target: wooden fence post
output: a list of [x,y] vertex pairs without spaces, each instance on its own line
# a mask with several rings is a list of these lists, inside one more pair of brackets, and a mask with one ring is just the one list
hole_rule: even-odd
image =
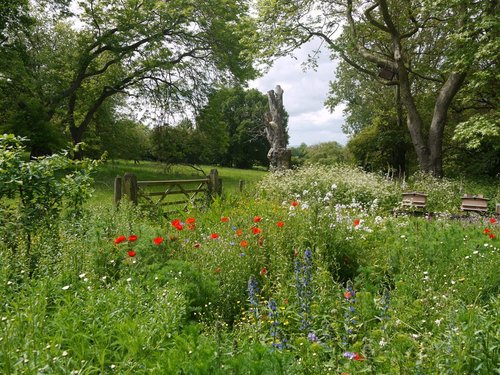
[[123,178],[123,195],[127,196],[130,201],[134,204],[136,205],[138,202],[138,186],[137,179],[136,175],[135,175],[131,173],[125,173],[124,177]]
[[114,184],[114,203],[117,208],[119,204],[122,197],[122,178],[119,176],[118,175],[115,179]]
[[208,188],[209,192],[209,196],[212,197],[215,195],[221,195],[222,189],[222,182],[220,178],[218,177],[218,173],[217,169],[212,169],[208,177],[209,179]]

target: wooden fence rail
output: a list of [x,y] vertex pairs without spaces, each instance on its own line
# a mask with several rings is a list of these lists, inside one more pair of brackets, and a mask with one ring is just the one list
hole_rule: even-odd
[[[136,175],[127,172],[123,177],[116,177],[114,187],[114,203],[118,206],[121,200],[125,197],[130,200],[133,204],[138,204],[140,200],[145,202],[145,204],[158,207],[160,206],[183,205],[183,209],[187,209],[189,205],[201,202],[209,203],[212,198],[222,193],[222,180],[219,178],[217,169],[212,169],[206,178],[153,181],[138,181]],[[180,194],[181,198],[174,200],[167,200],[166,197]]]

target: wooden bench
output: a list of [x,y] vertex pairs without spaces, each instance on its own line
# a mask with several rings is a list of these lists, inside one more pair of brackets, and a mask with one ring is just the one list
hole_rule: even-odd
[[402,205],[403,207],[407,207],[422,208],[422,209],[426,207],[427,199],[427,194],[422,193],[418,192],[405,192],[401,194],[403,195]]
[[488,203],[489,199],[484,197],[480,194],[476,196],[474,196],[470,194],[466,194],[465,196],[460,199],[462,199],[461,210],[464,211],[487,212],[488,208]]

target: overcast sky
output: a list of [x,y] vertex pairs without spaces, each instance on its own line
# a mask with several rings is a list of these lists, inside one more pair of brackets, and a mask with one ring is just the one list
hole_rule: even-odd
[[329,82],[334,77],[335,65],[329,58],[327,50],[322,52],[319,61],[319,65],[316,71],[309,69],[304,71],[302,63],[307,60],[307,55],[318,46],[318,42],[311,42],[303,48],[295,53],[296,59],[288,57],[278,59],[266,75],[250,83],[250,88],[255,88],[264,93],[280,85],[284,91],[283,98],[284,106],[289,115],[289,121],[288,125],[290,138],[289,146],[297,146],[303,143],[311,145],[323,142],[334,141],[344,145],[347,141],[347,137],[340,128],[343,123],[342,109],[339,105],[332,114],[323,104],[327,97]]

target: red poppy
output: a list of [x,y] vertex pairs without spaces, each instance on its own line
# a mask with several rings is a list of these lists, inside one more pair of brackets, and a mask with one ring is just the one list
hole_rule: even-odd
[[267,271],[266,267],[263,267],[260,272],[261,277],[262,276],[265,276],[266,275],[268,271]]
[[211,236],[212,239],[215,239],[219,238],[219,234],[217,233],[212,233]]
[[256,216],[253,218],[253,222],[256,223],[260,222],[262,219],[261,217],[257,216]]
[[489,236],[491,239],[495,239],[496,237],[497,236],[493,233],[490,233]]
[[291,204],[291,206],[295,207],[298,206],[298,202],[296,201],[292,201]]
[[183,230],[183,225],[180,223],[176,225],[175,228],[180,231]]
[[181,221],[179,219],[175,219],[171,221],[171,225],[174,227],[176,227],[181,224]]
[[365,360],[365,357],[362,355],[357,354],[359,353],[354,353],[354,355],[353,359],[357,361],[360,361]]
[[186,223],[189,224],[194,224],[196,220],[194,219],[196,218],[190,217],[186,219]]
[[132,250],[130,250],[129,252],[128,250],[128,254],[130,257],[134,257],[136,256],[136,252]]
[[249,245],[248,241],[244,240],[240,242],[240,246],[243,247],[247,247]]
[[277,224],[277,226],[281,228],[282,227],[284,226],[284,222],[282,221],[278,221]]
[[139,238],[135,235],[132,235],[128,237],[128,241],[131,242],[133,242],[137,240]]
[[197,242],[197,243],[194,244],[195,249],[196,248],[198,248],[202,245],[201,244]]
[[120,236],[116,238],[115,238],[114,242],[115,244],[119,244],[127,239],[126,238],[124,235],[122,235]]
[[263,231],[260,228],[256,227],[252,227],[251,229],[254,235],[261,233]]
[[346,291],[344,294],[344,296],[346,299],[350,299],[352,296],[352,295],[350,291]]
[[235,232],[235,233],[237,236],[241,236],[243,234],[243,230],[241,229],[237,229]]
[[221,268],[219,267],[218,267],[214,269],[215,274],[216,273],[220,273],[221,272]]
[[355,227],[359,225],[360,223],[360,219],[355,219],[353,224]]
[[489,222],[492,224],[494,224],[498,221],[494,218],[490,218]]
[[156,245],[160,245],[163,241],[164,239],[161,237],[157,237],[153,239],[153,243]]
[[485,228],[483,231],[484,234],[487,234],[491,232],[492,231],[488,228]]
[[225,223],[229,221],[229,218],[227,217],[221,217],[220,221]]

